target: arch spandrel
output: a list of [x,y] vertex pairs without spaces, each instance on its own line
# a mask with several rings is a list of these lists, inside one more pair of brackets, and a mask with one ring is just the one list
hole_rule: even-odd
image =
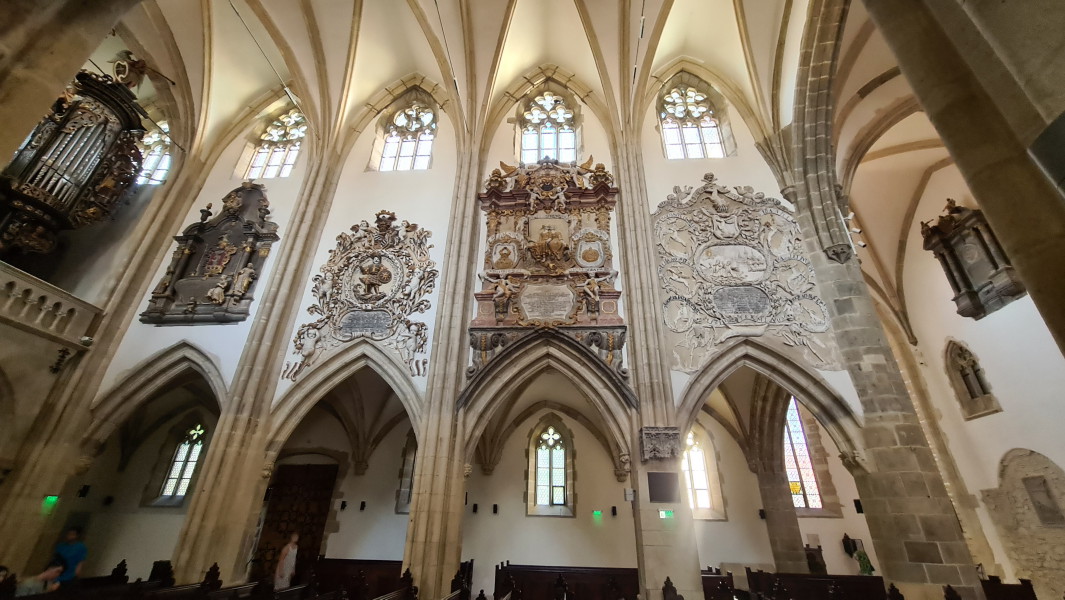
[[612,448],[611,454],[617,464],[624,463],[621,457],[630,447],[631,419],[638,407],[638,401],[628,385],[588,350],[572,339],[550,329],[522,338],[496,356],[489,364],[474,375],[460,394],[456,404],[462,429],[466,434],[464,441],[464,456],[473,457],[490,421],[502,411],[510,409],[524,389],[541,374],[553,370],[568,379],[601,419],[603,436]]
[[[751,339],[742,339],[729,344],[691,380],[682,395],[678,410],[678,422],[685,424],[682,430],[690,428],[707,397],[738,369],[745,366],[764,376],[784,390],[795,396],[818,420],[826,429],[842,453],[860,462],[864,446],[860,416],[855,415],[842,397],[818,375],[786,356]],[[783,411],[778,407],[759,417],[783,424]]]

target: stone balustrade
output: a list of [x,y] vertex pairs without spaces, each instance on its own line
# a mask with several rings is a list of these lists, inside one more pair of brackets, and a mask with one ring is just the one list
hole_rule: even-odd
[[0,323],[18,328],[60,344],[76,352],[84,349],[89,345],[83,342],[94,322],[102,313],[101,309],[33,276],[0,262]]

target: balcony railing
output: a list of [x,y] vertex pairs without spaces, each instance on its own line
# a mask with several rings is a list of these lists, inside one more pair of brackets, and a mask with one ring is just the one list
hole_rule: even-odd
[[83,339],[89,332],[96,318],[103,313],[101,309],[58,288],[0,261],[0,324],[10,325],[60,344],[76,352],[85,349],[92,341]]

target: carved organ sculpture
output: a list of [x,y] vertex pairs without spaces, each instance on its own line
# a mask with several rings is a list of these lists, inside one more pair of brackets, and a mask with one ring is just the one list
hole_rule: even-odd
[[472,376],[506,346],[537,328],[554,328],[595,352],[608,368],[625,377],[621,353],[627,330],[617,308],[621,292],[613,287],[617,272],[613,269],[610,221],[618,191],[602,162],[593,166],[591,158],[581,165],[544,159],[535,164],[512,167],[501,163],[501,168],[493,171],[478,199],[487,219],[487,235],[481,291],[475,293],[477,309],[469,331],[474,363],[468,374]]
[[427,353],[428,331],[426,323],[412,319],[413,313],[423,313],[430,309],[429,296],[434,289],[438,272],[428,252],[433,246],[427,242],[432,232],[403,220],[400,226],[395,224],[397,214],[384,210],[378,212],[373,226],[365,220],[351,227],[351,233],[341,233],[337,238],[337,245],[319,274],[314,276],[312,290],[315,300],[307,312],[319,316],[315,321],[301,325],[295,334],[293,354],[298,357],[286,364],[281,377],[294,381],[324,353],[358,339],[377,341],[394,350],[408,367],[412,376],[427,376],[428,359],[422,356]]
[[959,315],[979,319],[1004,306],[1013,300],[1025,294],[1025,288],[1013,269],[1004,251],[988,225],[982,211],[959,206],[953,199],[948,199],[944,215],[940,216],[934,225],[929,222],[923,223],[921,231],[925,249],[933,252],[940,263],[955,294],[954,299]]
[[262,185],[246,182],[222,198],[221,210],[215,215],[212,204],[200,210],[201,216],[199,221],[185,228],[184,232],[174,238],[178,243],[166,272],[152,292],[148,308],[140,317],[142,322],[160,325],[239,322],[247,318],[253,297],[252,293],[273,243],[278,240],[277,224],[269,220],[269,204]]
[[113,212],[119,199],[140,171],[141,155],[136,143],[144,133],[140,118],[147,116],[129,89],[109,76],[82,71],[54,104],[50,112],[31,133],[0,177],[0,256],[16,250],[25,253],[51,253],[55,248],[59,231],[80,228],[103,220]]
[[829,329],[828,309],[818,294],[810,261],[804,255],[801,235],[792,211],[776,200],[745,186],[730,189],[718,183],[714,174],[706,174],[699,189],[676,187],[653,215],[658,259],[658,271],[665,323],[673,346],[673,369],[689,372],[700,370],[714,354],[717,346],[734,337],[761,337],[769,343],[797,349],[812,363],[826,368],[838,362],[831,339],[823,334]]

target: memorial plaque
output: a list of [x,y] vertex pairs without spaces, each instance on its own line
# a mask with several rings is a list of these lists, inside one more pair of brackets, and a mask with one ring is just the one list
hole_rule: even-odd
[[571,318],[576,306],[576,300],[575,293],[565,284],[527,284],[520,295],[519,304],[526,320],[550,322],[555,321],[565,321]]
[[351,311],[341,316],[338,322],[338,332],[343,336],[353,337],[361,333],[384,335],[389,334],[391,323],[391,316],[387,311],[379,310],[371,311]]
[[713,300],[716,307],[723,313],[737,315],[764,315],[770,308],[770,297],[762,290],[753,286],[731,286],[717,289],[713,293]]

